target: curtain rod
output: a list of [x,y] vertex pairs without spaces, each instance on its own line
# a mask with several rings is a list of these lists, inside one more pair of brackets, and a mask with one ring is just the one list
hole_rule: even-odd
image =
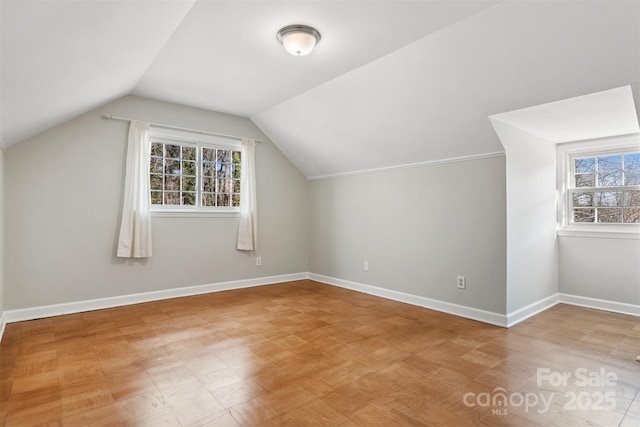
[[[231,135],[217,133],[195,129],[164,124],[152,122],[147,122],[151,125],[157,127],[187,131],[195,133],[204,134],[227,138],[232,139],[242,139],[242,137]],[[110,115],[105,115],[103,118],[113,120],[126,121],[139,120],[125,117]],[[263,141],[256,139],[253,139],[260,144]]]

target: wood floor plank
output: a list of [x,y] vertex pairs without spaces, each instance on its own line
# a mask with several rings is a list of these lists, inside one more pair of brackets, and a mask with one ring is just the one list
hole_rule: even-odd
[[[349,426],[448,425],[465,426],[637,425],[640,418],[640,363],[633,361],[640,350],[640,323],[639,318],[560,304],[511,328],[506,329],[306,280],[275,285],[182,298],[9,324],[0,345],[0,424],[11,426],[40,425],[151,426]],[[595,379],[603,372],[616,377],[607,384],[580,385],[578,368]],[[550,399],[549,407],[526,408],[523,401],[541,397]],[[605,408],[592,404],[607,392],[617,407]],[[567,399],[582,392],[579,408],[573,408]],[[569,375],[563,382],[552,382],[559,379],[561,375]],[[506,405],[500,405],[500,396],[507,398]]]

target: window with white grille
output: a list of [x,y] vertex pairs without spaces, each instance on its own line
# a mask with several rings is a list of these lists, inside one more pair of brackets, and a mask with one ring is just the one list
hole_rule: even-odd
[[563,235],[581,235],[585,236],[640,239],[640,134],[630,135],[558,144],[557,152],[558,214],[558,234]]
[[640,223],[640,150],[620,153],[608,153],[570,156],[571,180],[569,188],[570,222],[575,223],[602,223],[611,224]]
[[160,132],[151,130],[149,163],[150,167],[150,192],[152,209],[157,210],[237,211],[240,204],[240,179],[241,169],[240,162],[241,154],[239,145],[222,140],[217,145],[214,138],[205,138],[209,141],[202,141],[203,137],[197,133],[191,134],[183,132]]

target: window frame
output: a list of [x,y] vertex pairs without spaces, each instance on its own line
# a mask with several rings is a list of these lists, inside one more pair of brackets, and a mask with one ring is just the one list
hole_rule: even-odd
[[[231,138],[204,133],[171,128],[166,128],[152,125],[150,129],[150,149],[152,143],[157,142],[176,145],[196,147],[196,205],[164,205],[150,204],[150,212],[153,217],[239,217],[240,207],[201,206],[202,178],[202,148],[209,148],[240,151],[242,146],[241,139]],[[151,160],[151,151],[147,158]]]
[[[640,224],[636,223],[576,223],[572,221],[573,215],[573,193],[580,190],[575,188],[575,159],[583,157],[599,157],[608,155],[623,154],[634,152],[640,152],[640,134],[634,134],[617,137],[612,137],[586,141],[581,141],[558,144],[557,153],[558,174],[557,178],[558,190],[557,234],[561,236],[618,238],[640,239]],[[624,189],[640,189],[640,184],[631,186],[601,187],[592,187],[604,191],[609,189],[613,191]]]

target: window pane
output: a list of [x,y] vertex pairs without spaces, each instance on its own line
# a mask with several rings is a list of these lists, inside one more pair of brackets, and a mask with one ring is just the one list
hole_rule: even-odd
[[217,150],[217,154],[216,159],[217,161],[222,162],[230,163],[230,156],[231,152],[228,150]]
[[196,159],[196,148],[194,147],[183,147],[182,154],[182,159],[185,160],[190,160],[195,161]]
[[616,208],[598,208],[598,223],[618,223],[622,222],[622,209]]
[[228,194],[218,194],[217,197],[217,206],[229,206],[230,202],[230,195]]
[[577,188],[582,187],[595,187],[595,174],[591,173],[586,173],[588,174],[576,174],[575,179],[575,185]]
[[183,161],[182,164],[182,174],[185,175],[191,176],[195,176],[196,166],[195,167],[195,162],[191,161]]
[[202,169],[202,176],[212,177],[215,176],[215,171],[214,167],[215,163],[205,162],[203,162]]
[[625,185],[640,185],[640,169],[629,169],[631,170],[626,170],[624,171],[625,181]]
[[178,145],[172,145],[166,144],[165,147],[165,157],[175,159],[179,159],[180,157],[180,148],[182,148]]
[[164,204],[167,205],[180,205],[180,193],[178,192],[165,192],[164,195]]
[[[572,214],[574,223],[640,223],[640,190],[627,186],[640,186],[640,152],[636,151],[631,153],[595,155],[591,157],[573,158],[573,186],[567,194],[571,198],[573,210]],[[600,188],[595,191],[590,188]]]
[[230,180],[226,179],[218,179],[217,182],[217,187],[216,191],[220,193],[228,193],[232,191],[231,187],[231,183]]
[[603,206],[610,207],[620,206],[620,203],[622,199],[622,192],[603,192],[601,193],[596,193],[596,198],[599,206]]
[[624,155],[624,168],[627,169],[640,169],[640,153],[632,153]]
[[195,192],[196,188],[196,178],[194,177],[183,177],[182,188],[183,191],[186,191],[191,192],[191,191]]
[[623,211],[624,219],[624,223],[640,223],[640,207],[633,207],[631,208],[624,208]]
[[180,177],[178,176],[165,176],[165,189],[168,190],[179,191],[180,189]]
[[575,159],[575,172],[577,173],[581,173],[594,172],[595,170],[595,158],[592,157],[590,158]]
[[163,188],[163,179],[162,175],[151,175],[150,178],[150,186],[152,190],[162,190]]
[[180,173],[180,161],[174,160],[166,160],[165,165],[165,172],[166,174],[170,174],[179,175]]
[[591,222],[591,223],[595,221],[595,208],[575,208],[574,211],[574,222],[580,223]]
[[624,194],[624,206],[630,207],[633,206],[640,206],[640,191],[636,190],[632,190],[634,191],[626,191]]
[[215,190],[215,180],[211,178],[203,178],[202,181],[203,187],[203,191],[206,192],[214,192]]
[[209,148],[202,148],[202,159],[205,161],[214,161],[215,159],[215,149]]
[[215,195],[211,193],[202,193],[202,206],[215,206]]
[[623,185],[622,180],[622,173],[621,169],[616,171],[606,171],[598,173],[598,186],[604,187],[611,186],[619,186]]
[[[153,140],[150,145],[150,192],[153,205],[222,207],[231,206],[239,206],[241,152],[227,149],[220,149],[191,144],[183,145],[179,142],[166,143]],[[201,186],[202,194],[197,193]],[[195,161],[200,158],[200,162]]]
[[150,165],[150,172],[153,173],[162,173],[163,171],[163,162],[162,158],[151,158]]
[[161,143],[151,143],[151,156],[162,157],[163,155],[163,144]]
[[231,167],[231,174],[233,178],[240,178],[241,166],[238,164],[233,164]]
[[151,203],[155,205],[162,205],[162,203],[163,197],[162,192],[156,191],[151,191]]
[[216,162],[216,176],[219,177],[223,177],[227,176],[227,172],[229,169],[228,165],[225,163]]
[[587,193],[574,193],[573,200],[574,206],[586,207],[595,206],[594,203],[594,193],[590,192],[585,192]]
[[187,192],[182,194],[182,204],[185,205],[194,206],[196,203],[196,197],[195,192]]
[[598,157],[598,171],[610,170],[608,171],[614,170],[618,170],[622,169],[622,155],[616,155],[614,156],[608,156]]

